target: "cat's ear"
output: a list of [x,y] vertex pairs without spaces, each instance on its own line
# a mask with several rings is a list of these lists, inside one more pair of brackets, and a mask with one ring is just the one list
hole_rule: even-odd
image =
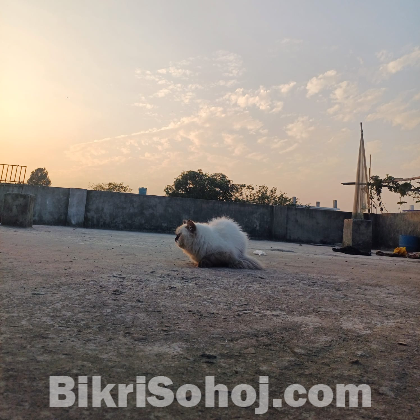
[[194,232],[196,231],[196,226],[192,220],[188,220],[186,223],[187,227],[188,230],[193,233]]

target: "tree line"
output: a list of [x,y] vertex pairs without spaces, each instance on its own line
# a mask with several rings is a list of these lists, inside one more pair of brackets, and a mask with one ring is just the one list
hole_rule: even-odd
[[[199,169],[196,171],[191,170],[184,171],[174,180],[173,184],[166,186],[164,190],[165,196],[236,202],[243,202],[257,204],[284,205],[293,205],[292,198],[288,197],[285,193],[278,191],[276,187],[269,188],[268,186],[264,185],[257,186],[244,184],[236,184],[223,173],[208,174]],[[90,189],[100,191],[107,191],[127,193],[133,192],[130,187],[121,182],[109,182],[107,183],[88,184]],[[48,172],[45,168],[36,168],[31,174],[27,182],[30,185],[51,186],[51,181],[49,177]]]
[[244,184],[236,184],[223,173],[208,174],[199,169],[196,171],[184,171],[175,179],[173,184],[167,185],[164,191],[167,196],[189,198],[212,200],[238,202],[243,202],[255,204],[284,205],[292,205],[294,201],[283,192],[277,191],[276,187],[269,188],[268,186],[264,185],[257,186]]

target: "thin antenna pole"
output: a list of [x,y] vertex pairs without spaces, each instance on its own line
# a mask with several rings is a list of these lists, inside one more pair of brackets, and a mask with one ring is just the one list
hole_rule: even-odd
[[[372,161],[372,157],[370,153],[370,160],[369,173],[369,177],[368,181],[369,185],[369,200],[371,195],[370,192],[371,188],[370,184],[371,180],[371,171]],[[372,213],[372,203],[370,199],[369,204],[369,213]]]

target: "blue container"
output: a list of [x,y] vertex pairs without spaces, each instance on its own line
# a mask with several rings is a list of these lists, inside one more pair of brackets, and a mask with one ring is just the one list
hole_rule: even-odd
[[420,251],[420,238],[415,236],[404,235],[400,235],[399,238],[399,246],[401,247],[405,247],[408,253],[409,252],[415,252]]

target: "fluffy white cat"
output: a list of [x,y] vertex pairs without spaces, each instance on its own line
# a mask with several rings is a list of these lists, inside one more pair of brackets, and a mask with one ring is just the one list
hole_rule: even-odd
[[246,255],[247,250],[248,238],[235,221],[225,217],[212,219],[209,223],[195,223],[191,220],[187,221],[182,225],[176,229],[176,234],[175,243],[200,267],[224,267],[244,269],[263,269],[258,261]]

